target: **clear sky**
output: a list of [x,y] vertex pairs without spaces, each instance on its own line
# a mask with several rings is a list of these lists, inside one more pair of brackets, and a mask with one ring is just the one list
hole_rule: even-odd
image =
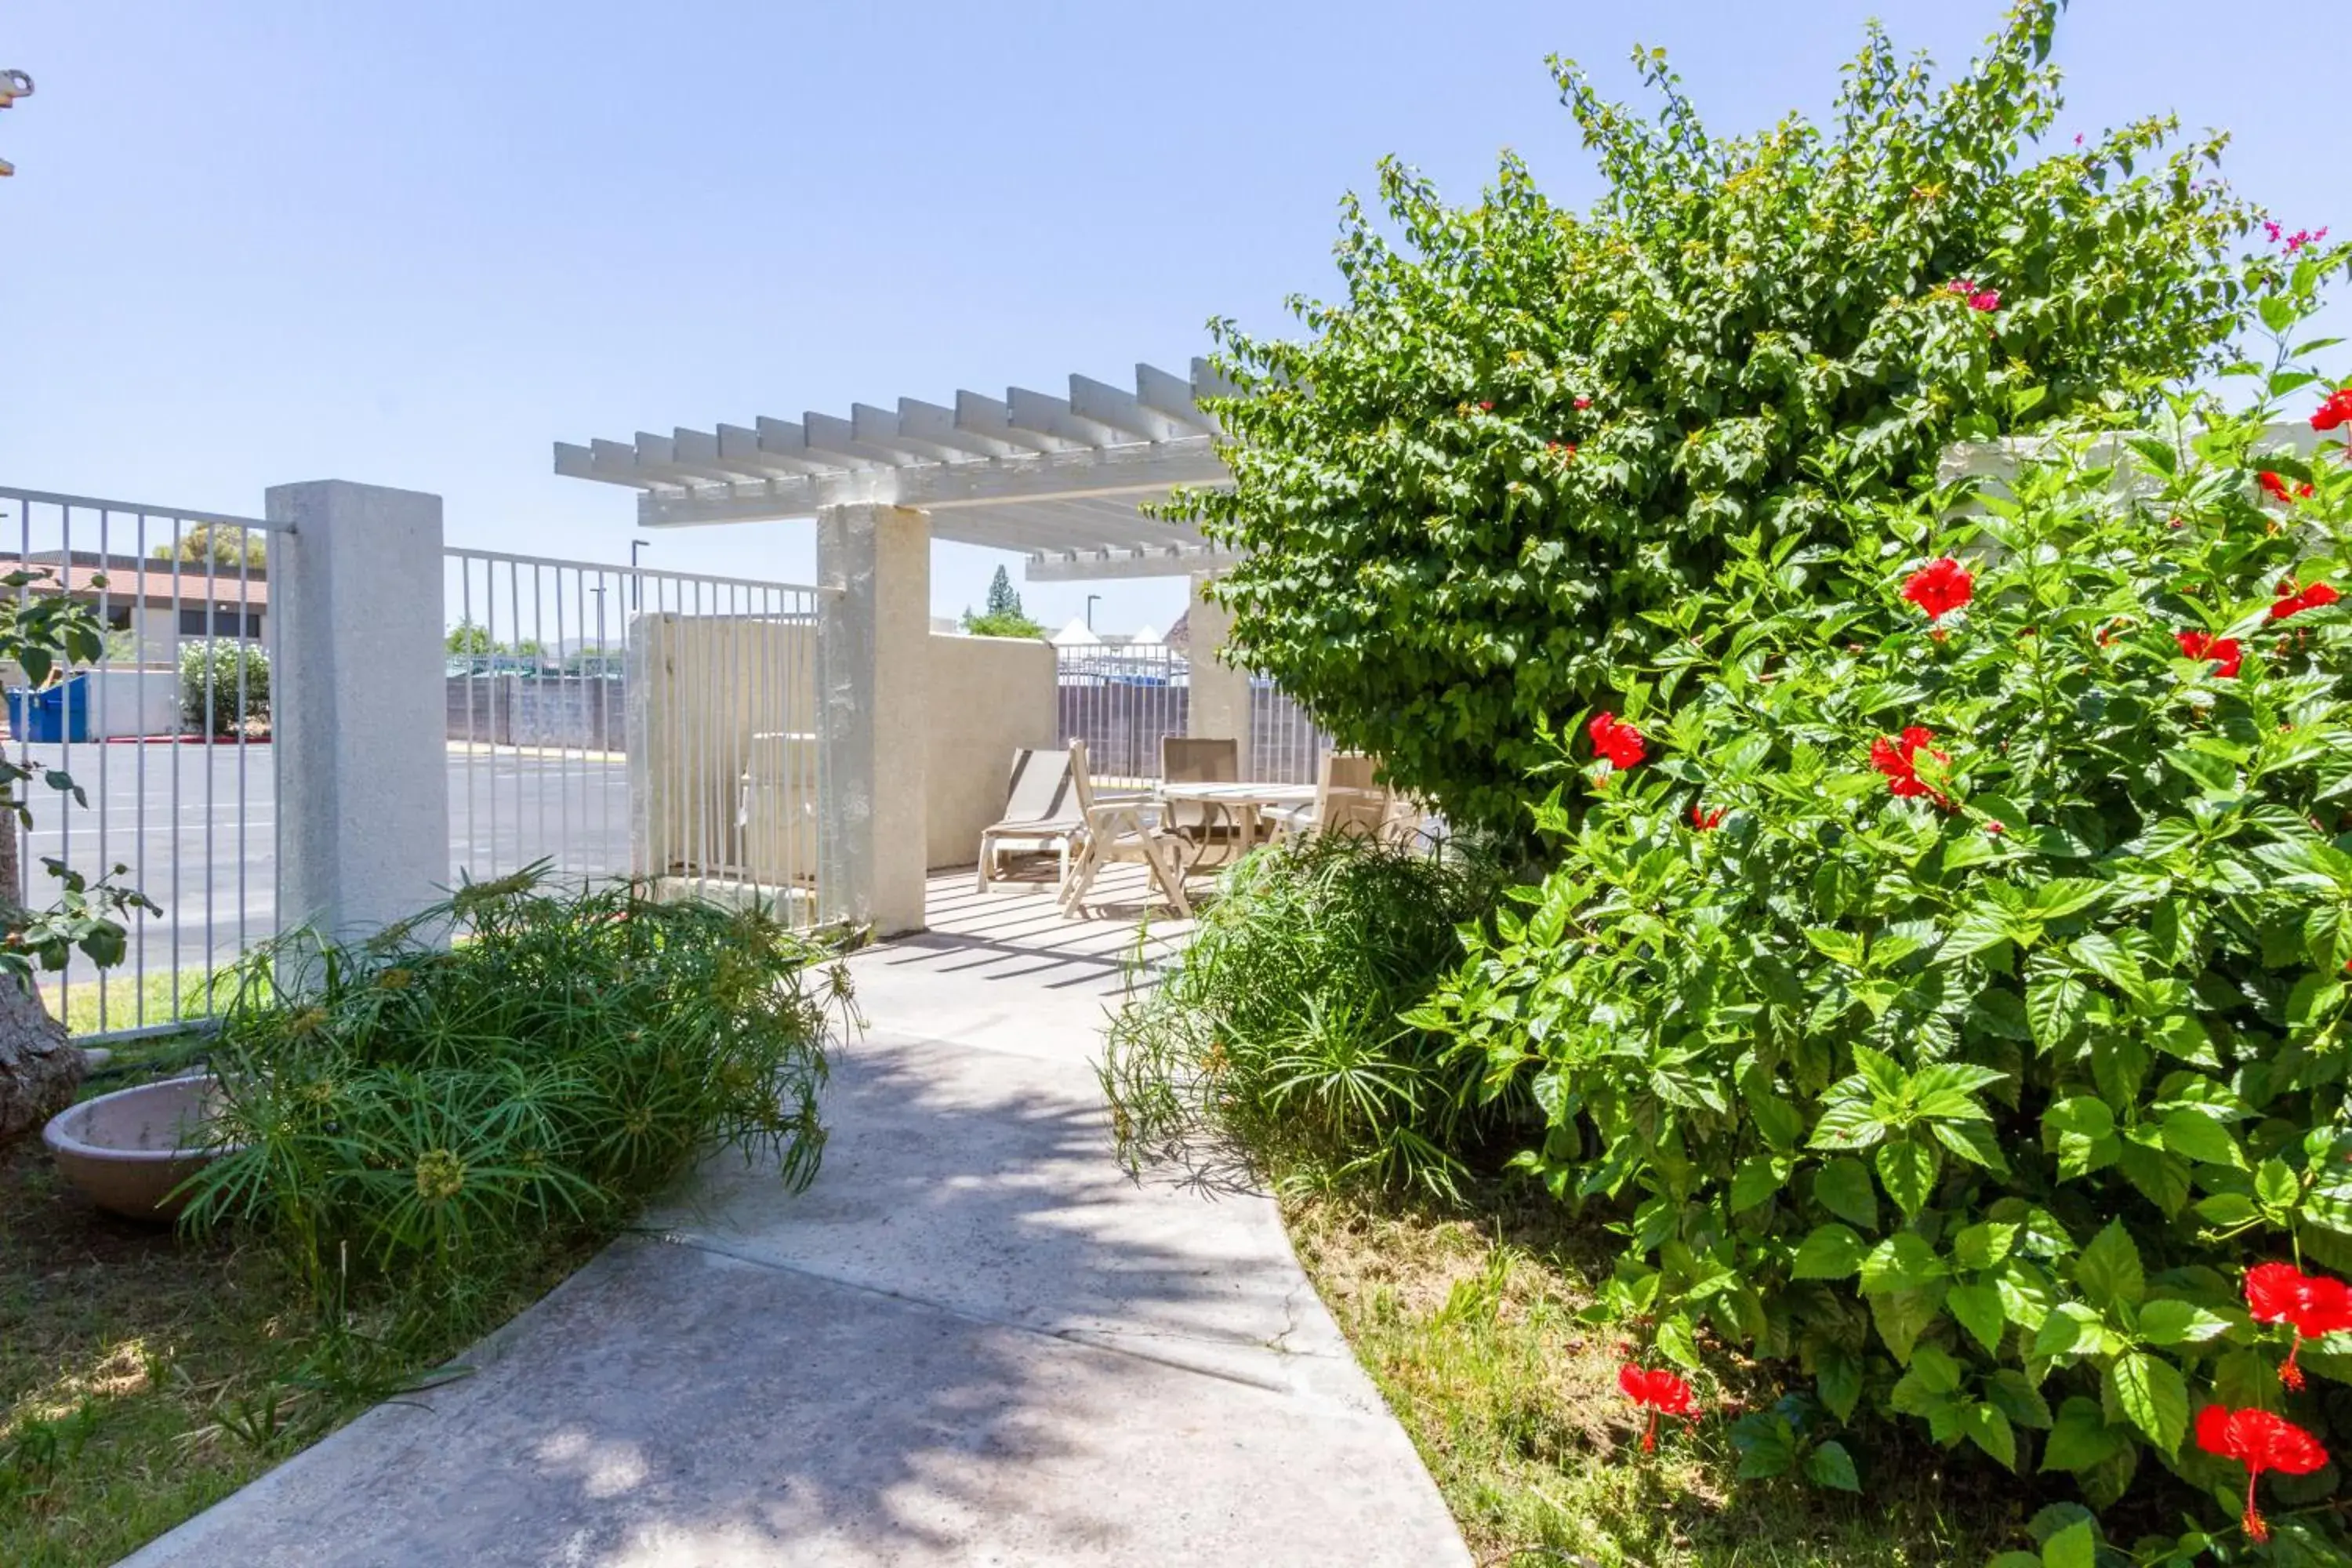
[[[19,171],[0,187],[0,483],[245,513],[270,483],[338,477],[441,493],[453,543],[625,561],[632,493],[552,476],[550,443],[951,395],[958,387],[1062,389],[1072,370],[1119,383],[1139,359],[1181,370],[1214,313],[1273,328],[1286,293],[1328,289],[1336,200],[1394,152],[1468,198],[1508,144],[1565,200],[1589,201],[1596,182],[1541,63],[1557,49],[1631,92],[1630,47],[1666,46],[1712,126],[1742,131],[1827,101],[1867,14],[1955,65],[1999,20],[1997,1],[1566,0],[1421,6],[1394,0],[1195,0],[1179,6],[695,0],[0,0],[0,65],[30,71],[39,90],[0,117],[0,151]],[[2352,149],[2295,40],[2340,53],[2301,4],[2078,0],[2061,34],[2073,133],[2163,108],[2238,135],[2227,174],[2292,226],[2352,224]],[[810,523],[664,531],[646,563],[805,581],[813,569]],[[1058,624],[1099,592],[1098,626],[1166,625],[1183,601],[1181,581],[1027,587],[1031,612]],[[933,562],[936,610],[978,603],[999,553],[941,543]]]

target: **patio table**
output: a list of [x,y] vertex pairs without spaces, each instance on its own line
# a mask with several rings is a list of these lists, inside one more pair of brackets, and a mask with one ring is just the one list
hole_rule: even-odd
[[1317,797],[1316,785],[1262,782],[1162,783],[1154,787],[1154,799],[1163,803],[1189,803],[1214,808],[1227,815],[1237,825],[1239,840],[1244,847],[1256,844],[1259,817],[1265,810],[1312,805]]

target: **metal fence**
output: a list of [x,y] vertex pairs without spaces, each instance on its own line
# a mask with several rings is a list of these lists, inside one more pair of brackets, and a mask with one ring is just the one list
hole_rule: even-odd
[[820,751],[815,739],[815,590],[799,585],[452,549],[445,551],[452,878],[488,879],[544,860],[561,876],[587,879],[635,874],[709,894],[760,897],[803,923],[817,910]]
[[1258,780],[1292,784],[1317,784],[1321,759],[1333,749],[1332,740],[1294,699],[1270,682],[1254,678],[1250,684],[1250,718],[1249,772]]
[[61,595],[88,607],[107,630],[99,663],[35,689],[15,665],[0,672],[7,691],[8,756],[19,765],[69,776],[79,797],[36,780],[26,786],[30,829],[8,825],[18,836],[19,900],[37,909],[52,902],[59,872],[114,879],[152,899],[161,911],[131,921],[125,961],[103,975],[81,954],[41,982],[47,1005],[81,1037],[115,1037],[164,1027],[202,1007],[209,975],[278,929],[276,769],[269,731],[269,684],[275,667],[267,550],[275,525],[262,520],[0,487],[0,550],[19,610],[38,597]]
[[1090,646],[1057,648],[1060,742],[1083,742],[1093,776],[1114,783],[1157,781],[1161,775],[1160,737],[1189,732],[1189,665],[1185,656],[1160,644],[1136,647]]
[[[1160,739],[1189,732],[1191,691],[1189,658],[1173,648],[1154,645],[1139,647],[1086,646],[1058,648],[1060,742],[1084,742],[1092,773],[1113,783],[1152,783],[1161,776]],[[1293,699],[1265,679],[1250,680],[1248,772],[1255,780],[1297,784],[1316,784],[1321,758],[1333,749],[1330,738]]]

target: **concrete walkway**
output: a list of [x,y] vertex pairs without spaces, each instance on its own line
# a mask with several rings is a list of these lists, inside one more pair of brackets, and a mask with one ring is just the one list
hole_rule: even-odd
[[843,1054],[824,1109],[832,1135],[816,1184],[791,1197],[767,1173],[721,1161],[638,1236],[615,1245],[475,1355],[477,1376],[365,1416],[129,1560],[140,1568],[562,1564],[587,1568],[727,1568],[754,1564],[1330,1564],[1454,1568],[1470,1561],[1433,1487],[1296,1264],[1269,1201],[1129,1183],[1113,1163],[1090,1059],[1137,939],[1130,925],[1062,921],[1038,892],[971,893],[961,879],[934,883],[931,933],[861,954],[853,962],[871,1028]]

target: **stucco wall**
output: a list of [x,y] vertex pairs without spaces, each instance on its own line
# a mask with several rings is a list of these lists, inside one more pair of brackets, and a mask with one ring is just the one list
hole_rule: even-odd
[[1053,748],[1057,742],[1057,671],[1054,649],[1038,639],[933,635],[930,639],[926,819],[928,864],[932,869],[970,865],[975,858],[981,831],[1002,816],[1012,753],[1017,747]]

